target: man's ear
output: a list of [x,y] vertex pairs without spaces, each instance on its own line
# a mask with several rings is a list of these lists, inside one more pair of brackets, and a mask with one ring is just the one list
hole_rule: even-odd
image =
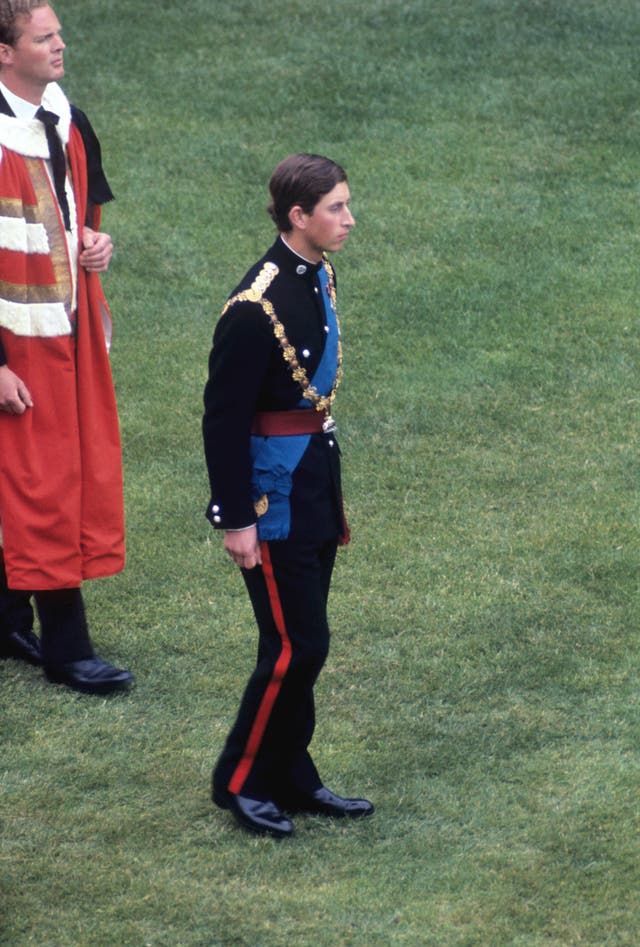
[[308,215],[305,213],[300,205],[294,205],[290,210],[288,214],[289,220],[293,228],[302,229],[306,229],[306,219]]
[[13,48],[7,44],[2,43],[0,46],[0,65],[7,64],[11,62]]

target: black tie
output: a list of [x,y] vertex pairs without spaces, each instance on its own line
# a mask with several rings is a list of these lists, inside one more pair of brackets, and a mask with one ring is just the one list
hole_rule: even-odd
[[52,112],[40,107],[34,116],[44,124],[50,157],[56,194],[63,216],[66,231],[71,231],[70,214],[65,187],[66,175],[66,162],[62,143],[56,128],[60,117]]

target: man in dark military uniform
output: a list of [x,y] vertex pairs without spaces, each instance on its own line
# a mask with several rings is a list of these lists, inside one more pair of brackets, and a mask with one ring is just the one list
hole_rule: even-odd
[[338,545],[349,541],[342,503],[339,453],[331,410],[341,373],[341,347],[336,309],[335,274],[325,254],[340,249],[355,222],[349,208],[350,196],[345,171],[328,158],[301,153],[282,160],[270,178],[270,212],[280,234],[264,257],[251,268],[227,302],[214,335],[205,394],[203,433],[212,494],[207,514],[214,527],[225,530],[224,547],[242,571],[259,627],[258,660],[243,697],[238,715],[213,773],[213,800],[219,807],[229,809],[241,825],[257,833],[290,836],[294,827],[282,809],[356,818],[373,813],[373,805],[365,799],[343,799],[324,787],[308,750],[315,726],[313,686],[328,654],[329,636],[326,609],[332,571]]

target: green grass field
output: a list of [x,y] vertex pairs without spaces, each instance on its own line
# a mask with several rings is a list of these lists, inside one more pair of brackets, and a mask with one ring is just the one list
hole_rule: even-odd
[[[1,664],[0,943],[16,947],[418,947],[599,947],[640,944],[640,692],[638,622],[639,247],[640,9],[634,0],[276,0],[137,4],[127,0],[61,0],[56,6],[68,42],[66,90],[95,122],[116,200],[104,216],[118,249],[105,283],[116,325],[113,358],[125,453],[129,559],[124,575],[85,586],[95,644],[102,655],[134,669],[138,685],[129,697],[93,700],[45,684],[38,671],[10,661]],[[339,556],[332,601],[333,650],[319,683],[315,757],[328,784],[338,792],[367,794],[378,806],[374,818],[350,825],[299,817],[296,839],[282,843],[243,834],[209,799],[209,777],[254,658],[256,635],[242,583],[203,516],[208,494],[200,437],[201,397],[212,328],[228,292],[272,239],[265,184],[279,158],[299,149],[325,152],[347,168],[358,225],[337,264],[346,374],[336,407],[353,544]]]

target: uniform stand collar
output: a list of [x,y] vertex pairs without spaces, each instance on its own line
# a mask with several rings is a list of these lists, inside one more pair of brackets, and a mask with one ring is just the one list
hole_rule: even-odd
[[276,252],[277,260],[278,265],[285,269],[289,272],[299,277],[313,278],[322,267],[323,263],[322,261],[315,263],[308,260],[301,256],[289,247],[284,237],[281,234],[276,241],[273,248]]

